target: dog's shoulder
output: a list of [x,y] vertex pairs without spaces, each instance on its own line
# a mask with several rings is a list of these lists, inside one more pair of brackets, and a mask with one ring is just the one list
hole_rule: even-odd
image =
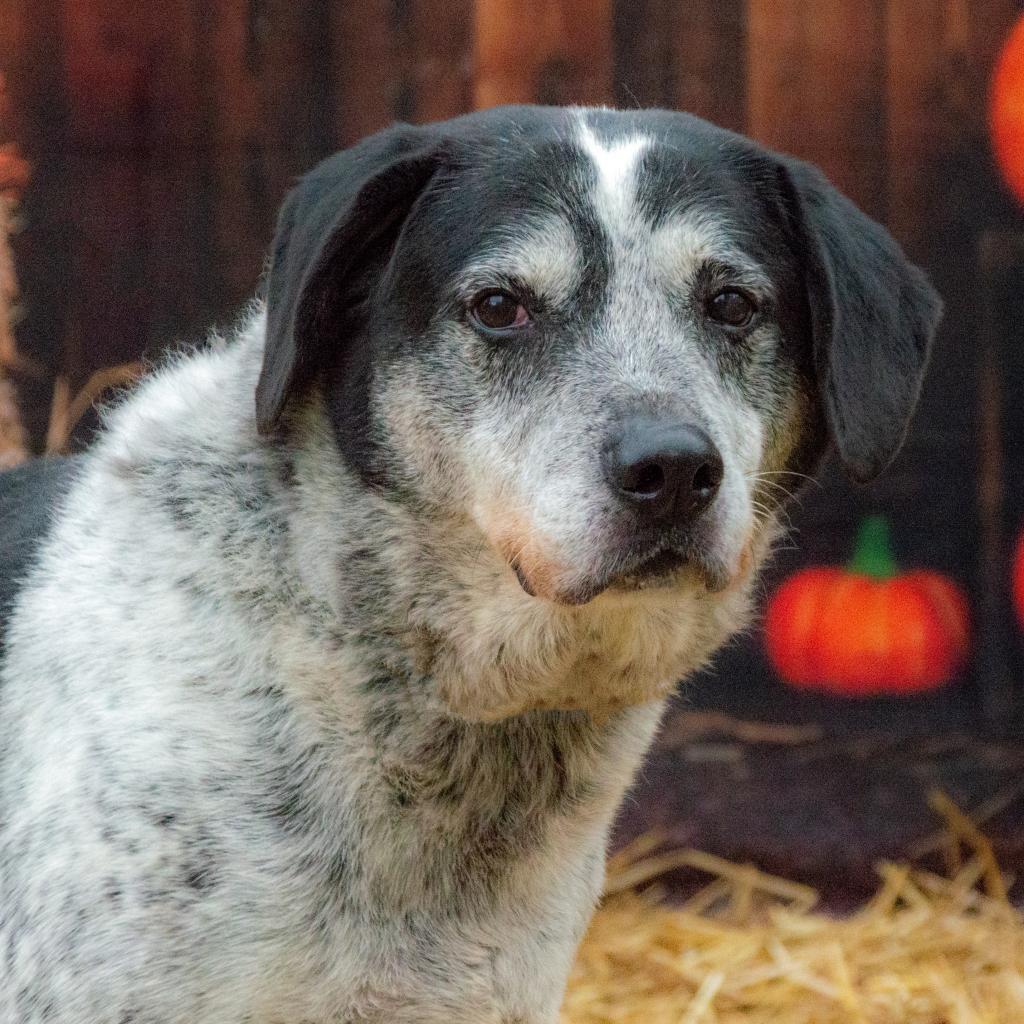
[[6,618],[13,607],[17,594],[30,571],[36,554],[45,539],[62,502],[72,485],[82,460],[76,457],[39,459],[0,474],[0,644],[2,644]]

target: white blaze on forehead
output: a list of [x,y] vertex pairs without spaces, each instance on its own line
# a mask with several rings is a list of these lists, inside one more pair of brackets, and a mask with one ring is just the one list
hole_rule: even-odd
[[636,135],[607,144],[598,139],[585,120],[581,118],[578,138],[581,147],[594,164],[597,174],[594,201],[595,208],[613,238],[623,231],[630,223],[634,211],[639,157],[650,144],[649,137]]

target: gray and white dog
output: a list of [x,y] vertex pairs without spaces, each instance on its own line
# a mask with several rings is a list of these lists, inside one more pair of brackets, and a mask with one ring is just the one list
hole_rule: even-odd
[[282,211],[264,294],[232,337],[172,360],[108,415],[104,431],[84,457],[12,473],[2,482],[5,633],[0,704],[0,1022],[26,1024],[553,1024],[577,942],[600,892],[608,828],[673,688],[748,620],[752,581],[777,532],[778,485],[812,471],[830,443],[856,480],[872,479],[895,455],[914,407],[940,307],[936,295],[891,239],[807,166],[682,113],[514,107],[421,127],[397,125],[326,161],[299,182]]

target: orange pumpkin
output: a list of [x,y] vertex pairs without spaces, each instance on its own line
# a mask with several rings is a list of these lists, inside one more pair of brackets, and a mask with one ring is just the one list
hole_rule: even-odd
[[1020,200],[1024,203],[1024,17],[1015,24],[997,60],[991,86],[989,109],[989,122],[996,161],[1009,187]]
[[966,598],[951,580],[931,570],[899,573],[891,555],[886,519],[875,515],[863,521],[853,559],[848,567],[815,567],[798,572],[784,582],[769,603],[764,627],[768,656],[779,675],[795,687],[849,696],[868,696],[926,691],[949,681],[964,666],[969,650],[969,614]]
[[1017,539],[1014,563],[1012,585],[1014,605],[1019,623],[1024,629],[1024,532]]

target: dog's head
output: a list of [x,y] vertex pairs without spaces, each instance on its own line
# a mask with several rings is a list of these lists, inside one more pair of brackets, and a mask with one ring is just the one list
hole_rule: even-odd
[[283,208],[267,285],[268,333],[256,407],[261,432],[280,431],[296,398],[316,388],[327,405],[342,455],[368,485],[437,517],[473,524],[529,594],[563,604],[585,603],[603,592],[689,586],[717,592],[744,575],[783,489],[814,467],[830,440],[853,479],[870,481],[894,458],[915,405],[940,307],[935,293],[886,232],[832,188],[816,170],[690,116],[679,113],[503,108],[423,127],[397,125],[331,158],[302,180]]

